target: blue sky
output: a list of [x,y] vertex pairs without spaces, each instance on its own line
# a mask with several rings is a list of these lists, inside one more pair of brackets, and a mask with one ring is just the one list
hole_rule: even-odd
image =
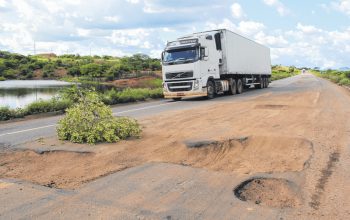
[[350,66],[350,0],[303,0],[165,0],[63,0],[59,1],[47,0],[0,0],[0,49],[25,54],[33,54],[33,46],[35,41],[37,53],[52,52],[58,54],[70,53],[90,54],[90,47],[92,54],[105,55],[123,56],[141,52],[158,58],[167,40],[172,40],[182,35],[198,31],[221,28],[226,28],[259,42],[271,48],[272,63],[277,64],[329,68],[335,68]]

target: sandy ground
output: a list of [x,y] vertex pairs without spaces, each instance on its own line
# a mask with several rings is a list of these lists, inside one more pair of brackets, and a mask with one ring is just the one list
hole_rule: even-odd
[[[146,118],[140,121],[144,130],[141,139],[124,141],[114,144],[103,144],[85,147],[87,152],[75,152],[57,151],[37,153],[31,150],[0,153],[0,177],[24,179],[36,183],[52,187],[73,189],[81,187],[85,183],[100,177],[148,162],[162,162],[173,163],[221,172],[228,172],[239,176],[263,173],[296,173],[303,178],[298,188],[302,197],[290,199],[287,207],[295,207],[288,211],[286,215],[305,219],[314,218],[334,219],[350,217],[350,166],[349,145],[350,123],[350,97],[348,92],[327,82],[319,81],[320,86],[304,91],[274,95],[268,94],[252,100],[221,104],[195,110],[168,112],[155,117]],[[28,143],[28,147],[47,145],[51,146],[66,145],[73,150],[82,146],[59,141],[53,138]],[[265,192],[267,196],[284,192],[289,195],[294,194],[278,182],[267,182],[266,187],[271,192]],[[278,207],[274,202],[270,207]],[[262,190],[260,185],[254,189]],[[270,190],[274,188],[278,191]]]

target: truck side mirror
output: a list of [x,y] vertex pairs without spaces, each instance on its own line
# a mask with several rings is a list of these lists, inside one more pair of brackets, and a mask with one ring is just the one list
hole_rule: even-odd
[[164,58],[164,52],[162,52],[161,55],[161,59],[163,62]]

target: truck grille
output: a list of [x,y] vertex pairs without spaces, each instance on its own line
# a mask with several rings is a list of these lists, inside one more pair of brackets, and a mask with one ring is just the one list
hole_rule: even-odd
[[187,72],[178,72],[170,73],[166,73],[166,79],[176,79],[191,78],[193,77],[193,72],[191,71]]
[[177,92],[190,91],[192,90],[192,86],[193,82],[174,82],[172,83],[167,83],[169,91],[172,92]]

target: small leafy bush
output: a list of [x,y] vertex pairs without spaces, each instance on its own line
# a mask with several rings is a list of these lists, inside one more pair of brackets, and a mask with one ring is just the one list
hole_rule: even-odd
[[97,93],[93,91],[81,93],[83,94],[75,105],[68,109],[65,117],[59,121],[57,132],[59,139],[64,140],[68,140],[75,143],[83,143],[94,144],[100,142],[116,142],[122,139],[133,136],[139,136],[141,130],[136,120],[125,118],[115,118],[113,117],[111,108],[105,105],[100,99]]
[[113,89],[108,91],[103,95],[102,99],[105,104],[109,104],[110,105],[120,103],[125,103],[130,102],[141,101],[145,100],[149,98],[159,98],[163,97],[163,93],[161,88],[153,89],[144,89],[140,88],[136,89],[127,88],[127,89],[121,91],[113,90]]
[[349,80],[350,78],[350,71],[346,71],[344,74]]
[[70,100],[64,99],[58,99],[54,98],[50,100],[41,100],[34,102],[30,104],[25,108],[26,114],[30,115],[31,114],[35,114],[42,113],[59,111],[63,111],[67,108],[72,105],[72,102]]
[[340,80],[339,83],[341,85],[348,85],[346,86],[350,85],[350,79],[348,78],[344,78]]
[[20,118],[24,117],[25,113],[25,111],[21,109],[11,109],[8,107],[0,107],[0,121],[10,120],[11,119],[16,118]]

